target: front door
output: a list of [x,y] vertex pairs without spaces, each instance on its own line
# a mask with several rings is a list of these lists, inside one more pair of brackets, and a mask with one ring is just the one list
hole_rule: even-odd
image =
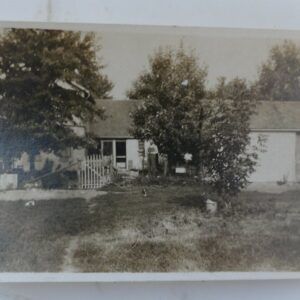
[[125,169],[127,168],[126,159],[126,141],[118,141],[117,139],[116,144],[116,167],[121,169]]

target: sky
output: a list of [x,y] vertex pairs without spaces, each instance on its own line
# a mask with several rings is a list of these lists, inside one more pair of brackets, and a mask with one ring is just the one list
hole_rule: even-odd
[[18,0],[0,0],[1,5],[0,16],[0,20],[5,21],[22,21],[41,22],[45,21],[60,22],[106,24],[124,24],[157,25],[196,26],[215,27],[252,28],[279,29],[300,29],[300,1],[296,0],[150,0],[75,0],[32,0],[28,1]]
[[274,45],[281,44],[286,40],[292,40],[300,46],[300,32],[296,31],[263,30],[243,29],[218,29],[200,28],[161,26],[141,26],[105,25],[107,26],[96,26],[102,49],[99,55],[106,66],[104,71],[115,85],[111,95],[116,99],[122,99],[126,98],[126,91],[131,87],[133,82],[141,72],[149,68],[148,59],[160,46],[178,48],[182,42],[184,47],[187,52],[193,50],[194,54],[198,57],[199,65],[208,67],[208,74],[206,84],[208,88],[213,87],[219,77],[223,76],[230,80],[236,77],[244,78],[251,83],[256,80],[261,64],[267,60],[269,55],[270,50]]
[[[122,99],[126,97],[126,92],[140,72],[146,68],[149,55],[160,46],[172,46],[177,47],[182,39],[187,49],[194,49],[200,62],[208,66],[207,86],[213,86],[219,76],[225,76],[231,78],[238,76],[243,77],[250,81],[255,80],[259,66],[267,58],[269,51],[273,45],[280,43],[285,39],[292,39],[298,43],[300,35],[300,1],[296,0],[153,0],[45,0],[32,0],[28,1],[14,0],[6,1],[0,0],[1,7],[0,14],[0,19],[5,26],[56,28],[97,31],[101,37],[102,50],[101,55],[106,66],[105,71],[115,84],[112,95],[115,99]],[[244,30],[221,28],[243,28]],[[137,25],[152,25],[145,27],[141,27]]]

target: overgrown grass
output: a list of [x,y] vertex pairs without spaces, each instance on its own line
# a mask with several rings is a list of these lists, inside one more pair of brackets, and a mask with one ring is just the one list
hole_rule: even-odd
[[238,200],[234,201],[232,210],[212,216],[205,213],[203,202],[200,196],[203,191],[201,187],[187,185],[181,187],[170,185],[168,186],[153,186],[147,189],[147,197],[143,197],[141,190],[144,186],[124,188],[123,193],[109,194],[95,207],[92,235],[80,244],[74,256],[74,263],[82,270],[88,272],[103,271],[132,272],[155,271],[249,271],[300,270],[300,205],[297,191],[276,195],[252,192],[246,192],[241,194]]
[[[300,271],[300,205],[298,191],[275,194],[244,192],[235,200],[231,211],[224,211],[213,216],[205,212],[202,195],[205,190],[199,184],[187,183],[182,185],[169,183],[148,185],[136,184],[112,186],[107,188],[108,194],[87,202],[81,199],[37,201],[35,206],[30,208],[24,206],[24,202],[8,202],[0,201],[0,271],[60,271],[69,242],[75,237],[80,241],[72,253],[73,265],[83,272],[126,272],[213,271]],[[146,189],[146,198],[141,190]]]
[[67,200],[59,200],[37,201],[35,207],[25,207],[25,201],[12,202],[0,201],[0,271],[19,272],[43,272],[47,271],[52,272],[59,271],[62,263],[64,250],[67,244],[69,236],[76,235],[84,231],[89,225],[89,221],[86,202],[81,199],[71,199]]
[[[139,241],[135,243],[128,243],[121,245],[116,245],[111,251],[107,251],[105,247],[91,243],[86,244],[82,243],[73,256],[78,267],[79,266],[86,272],[165,272],[208,271],[212,272],[219,271],[299,271],[299,253],[296,249],[300,247],[300,243],[288,238],[264,239],[254,244],[250,241],[243,244],[231,244],[228,242],[234,243],[241,242],[237,240],[232,241],[233,237],[216,236],[207,238],[197,238],[193,242],[187,244],[169,241]],[[289,250],[290,245],[294,248],[293,253]]]

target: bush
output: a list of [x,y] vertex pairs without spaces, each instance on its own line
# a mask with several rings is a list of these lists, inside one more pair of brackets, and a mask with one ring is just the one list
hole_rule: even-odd
[[42,170],[36,170],[29,172],[25,172],[22,170],[18,170],[17,174],[19,175],[19,186],[23,186],[27,183],[31,183],[40,182],[41,187],[47,189],[69,188],[73,188],[77,186],[77,172],[73,170],[64,170],[60,171],[60,165],[54,171],[53,165],[54,165],[53,161],[47,159]]
[[65,170],[65,171],[49,174],[49,176],[46,176],[41,179],[42,183],[42,187],[46,189],[64,188],[68,188],[75,187],[77,183],[77,172],[75,171]]

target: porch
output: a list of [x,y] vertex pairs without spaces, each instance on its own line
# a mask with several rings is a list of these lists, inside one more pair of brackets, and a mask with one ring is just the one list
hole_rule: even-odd
[[132,170],[139,170],[143,169],[144,162],[145,158],[145,143],[136,139],[128,138],[106,138],[100,139],[100,137],[97,141],[97,147],[93,149],[88,149],[87,153],[88,156],[95,155],[99,155],[104,158],[109,157],[112,159],[112,164],[120,173]]

